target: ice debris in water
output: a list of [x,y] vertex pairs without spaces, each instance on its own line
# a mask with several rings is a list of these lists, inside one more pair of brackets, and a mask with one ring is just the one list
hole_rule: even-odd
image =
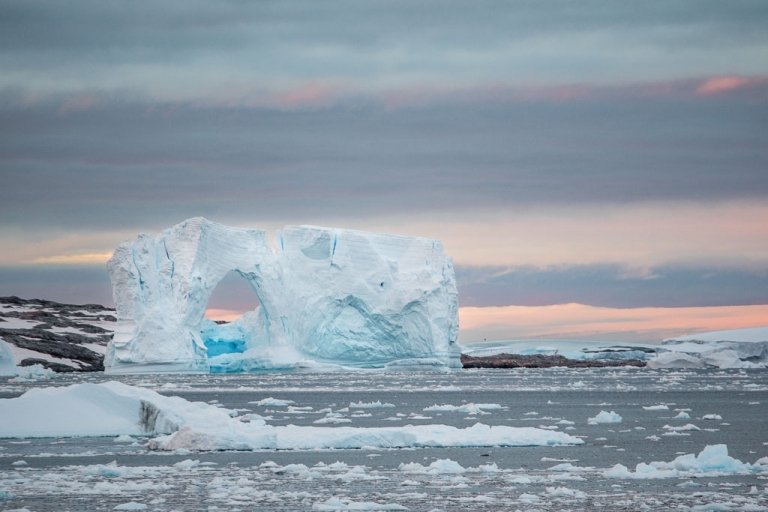
[[[230,227],[193,217],[155,236],[142,235],[117,247],[107,265],[112,285],[118,321],[104,361],[107,373],[173,372],[235,372],[329,364],[360,367],[460,367],[458,344],[458,300],[453,266],[438,240],[308,226],[290,226],[277,233],[277,248],[270,247],[265,231]],[[231,271],[237,271],[252,287],[260,305],[237,322],[221,325],[204,321],[207,303],[216,285]]]
[[491,403],[481,403],[477,404],[473,403],[468,403],[459,406],[447,404],[440,405],[434,404],[423,409],[424,411],[433,412],[458,412],[471,415],[484,414],[489,414],[485,411],[492,410],[499,410],[505,408],[499,404]]
[[396,405],[389,403],[383,403],[378,400],[374,402],[351,402],[349,405],[350,408],[362,409],[385,408],[392,408]]
[[247,402],[250,404],[254,404],[260,406],[266,406],[281,407],[288,406],[295,403],[295,402],[291,400],[281,399],[277,399],[272,397],[268,397],[261,400]]
[[325,501],[316,503],[312,506],[312,510],[333,512],[338,511],[405,511],[410,510],[406,507],[398,504],[390,503],[364,502],[355,502],[348,498],[342,498],[332,497]]
[[757,463],[753,464],[745,463],[729,456],[727,446],[723,444],[707,445],[698,455],[690,454],[682,455],[669,462],[638,463],[633,473],[625,465],[617,464],[603,473],[607,478],[634,479],[659,479],[668,478],[712,475],[743,474],[768,471],[768,467]]
[[609,411],[601,410],[596,416],[588,418],[588,423],[592,425],[599,424],[617,424],[622,422],[622,417],[614,411]]

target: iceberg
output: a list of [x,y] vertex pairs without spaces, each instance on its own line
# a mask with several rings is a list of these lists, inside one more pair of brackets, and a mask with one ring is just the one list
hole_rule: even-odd
[[[459,367],[457,292],[453,267],[439,240],[309,226],[289,226],[277,233],[276,248],[269,245],[265,231],[224,226],[203,218],[191,218],[155,236],[139,235],[135,240],[121,244],[107,263],[116,307],[117,324],[104,361],[107,373],[180,372],[234,372],[328,364],[353,367],[418,366]],[[203,319],[208,301],[216,286],[229,271],[236,271],[251,285],[260,305],[232,324],[220,325]]]
[[768,367],[768,327],[751,328],[708,332],[681,336],[664,340],[657,351],[657,356],[649,360],[647,364],[649,368],[758,368]]
[[14,358],[10,345],[1,338],[0,339],[0,376],[12,376],[17,374],[17,369],[15,365]]

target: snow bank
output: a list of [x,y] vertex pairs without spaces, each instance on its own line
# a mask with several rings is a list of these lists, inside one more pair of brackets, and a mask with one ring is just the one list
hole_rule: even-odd
[[627,479],[656,479],[699,476],[711,476],[735,474],[744,474],[760,472],[768,472],[768,466],[745,463],[729,456],[727,446],[723,444],[707,445],[698,455],[690,454],[682,455],[669,462],[661,462],[641,463],[637,464],[634,473],[625,466],[618,464],[603,472],[605,477]]
[[223,428],[233,421],[227,411],[201,402],[190,402],[178,397],[166,397],[147,389],[129,386],[116,381],[99,384],[84,383],[63,387],[51,387],[31,389],[18,398],[0,400],[0,437],[63,437],[96,436],[141,435],[173,432],[183,425],[194,423],[204,425],[208,428]]
[[190,402],[178,397],[165,397],[153,391],[116,382],[100,384],[79,384],[66,387],[34,389],[17,398],[0,400],[0,437],[59,437],[78,436],[161,435],[150,441],[149,448],[161,450],[225,450],[358,448],[536,446],[547,446],[565,444],[583,444],[582,440],[564,433],[529,427],[523,428],[477,424],[467,428],[459,428],[441,424],[398,427],[366,428],[344,427],[270,426],[260,422],[242,422],[229,411],[203,402]]

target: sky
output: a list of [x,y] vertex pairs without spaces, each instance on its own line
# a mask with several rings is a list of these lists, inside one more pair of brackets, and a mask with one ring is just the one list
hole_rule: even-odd
[[[765,1],[675,0],[639,2],[581,1],[336,1],[254,2],[226,1],[0,0],[0,294],[110,304],[111,291],[104,264],[114,247],[142,232],[155,233],[192,216],[272,231],[289,224],[311,224],[440,238],[456,266],[462,342],[506,338],[576,338],[655,341],[684,332],[768,325],[768,5]],[[216,290],[208,306],[223,318],[254,306],[255,295],[231,275]]]

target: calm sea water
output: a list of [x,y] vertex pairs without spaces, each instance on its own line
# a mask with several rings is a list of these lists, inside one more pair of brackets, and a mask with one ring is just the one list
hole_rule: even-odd
[[[693,478],[689,475],[660,479],[619,479],[606,477],[605,470],[619,463],[633,470],[640,462],[669,461],[682,454],[697,454],[708,445],[726,444],[731,457],[750,464],[768,455],[768,372],[739,370],[532,369],[402,373],[382,372],[322,373],[282,373],[239,375],[154,375],[118,377],[125,383],[267,417],[269,425],[313,425],[329,408],[350,421],[343,426],[368,427],[443,424],[464,427],[477,423],[555,429],[583,438],[585,445],[540,447],[170,453],[149,452],[141,438],[134,443],[117,443],[111,438],[0,440],[0,510],[111,510],[122,507],[150,510],[387,510],[575,510],[658,510],[701,506],[725,510],[756,510],[768,508],[768,473],[723,474]],[[33,387],[111,380],[108,375],[63,375],[47,382],[13,383],[0,379],[0,398],[11,398]],[[484,414],[425,411],[430,405],[464,405],[470,403],[500,405]],[[617,412],[622,423],[591,425],[586,420],[602,410]],[[293,407],[258,406],[250,402],[270,397],[294,401]],[[353,402],[392,404],[377,408],[349,407]],[[448,458],[457,465],[429,465]],[[642,407],[666,405],[667,409],[647,410]],[[674,418],[683,410],[690,419]],[[722,419],[702,419],[716,413]],[[690,430],[672,430],[690,424]]]

